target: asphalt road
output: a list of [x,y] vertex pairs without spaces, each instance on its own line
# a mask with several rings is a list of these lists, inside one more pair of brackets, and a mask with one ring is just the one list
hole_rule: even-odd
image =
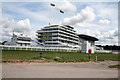
[[116,69],[112,69],[108,68],[108,65],[112,64],[116,64],[118,62],[102,62],[98,63],[92,62],[89,62],[85,63],[21,63],[7,64],[3,64],[2,67],[2,77],[5,78],[117,78],[118,76],[118,70]]

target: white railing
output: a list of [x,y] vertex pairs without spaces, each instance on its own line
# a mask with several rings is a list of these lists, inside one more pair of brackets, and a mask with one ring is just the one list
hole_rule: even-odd
[[70,36],[63,34],[59,33],[58,35],[64,36],[70,38],[78,40],[78,38]]
[[58,30],[43,30],[45,31],[42,30],[37,32],[37,33],[44,32],[58,32]]
[[59,41],[45,41],[45,43],[59,43]]
[[68,52],[76,52],[80,50],[76,48],[74,48],[60,47],[48,47],[38,46],[40,47],[36,46],[12,46],[4,45],[0,45],[0,48],[3,50],[20,50],[33,51],[55,51]]
[[109,53],[113,51],[108,50],[95,50],[95,52],[102,52]]
[[77,35],[71,34],[70,34],[67,32],[59,30],[59,32],[61,32],[65,34],[70,35],[75,37],[79,37]]

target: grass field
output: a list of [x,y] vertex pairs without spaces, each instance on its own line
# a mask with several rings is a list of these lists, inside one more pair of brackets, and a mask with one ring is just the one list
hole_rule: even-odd
[[[89,55],[88,53],[72,52],[53,52],[41,51],[42,55],[43,58],[47,60],[51,60],[59,62],[85,62],[89,61],[88,57]],[[41,60],[40,57],[40,52],[38,51],[14,51],[10,50],[12,51],[7,50],[3,50],[2,53],[2,59],[5,60]],[[98,58],[97,57],[98,61],[110,60],[114,61],[118,61],[119,60],[120,62],[120,59],[118,59],[118,55],[117,55],[110,53],[93,53],[95,54],[91,54],[91,61],[96,61],[96,55]],[[57,60],[56,57],[59,57]]]

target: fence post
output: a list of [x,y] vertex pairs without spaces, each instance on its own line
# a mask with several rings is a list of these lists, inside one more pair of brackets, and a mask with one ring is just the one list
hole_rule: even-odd
[[96,63],[97,61],[97,55],[96,57]]
[[16,50],[16,46],[14,49]]
[[22,50],[22,46],[21,49],[19,50]]
[[9,46],[8,48],[7,46],[8,50],[10,50]]
[[46,52],[46,47],[45,50]]
[[42,48],[40,46],[39,51],[42,51]]

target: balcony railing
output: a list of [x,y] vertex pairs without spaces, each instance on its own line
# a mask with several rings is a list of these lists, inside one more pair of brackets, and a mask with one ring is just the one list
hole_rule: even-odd
[[40,30],[42,31],[37,31],[37,33],[49,32],[58,32],[58,30],[44,30],[46,31]]
[[45,41],[45,43],[59,43],[59,41]]
[[71,40],[60,37],[52,37],[52,39],[58,39],[66,41],[74,42],[75,43],[80,43],[77,41]]
[[59,30],[59,32],[61,32],[65,34],[73,36],[77,38],[79,36],[72,34],[68,33],[64,31]]

